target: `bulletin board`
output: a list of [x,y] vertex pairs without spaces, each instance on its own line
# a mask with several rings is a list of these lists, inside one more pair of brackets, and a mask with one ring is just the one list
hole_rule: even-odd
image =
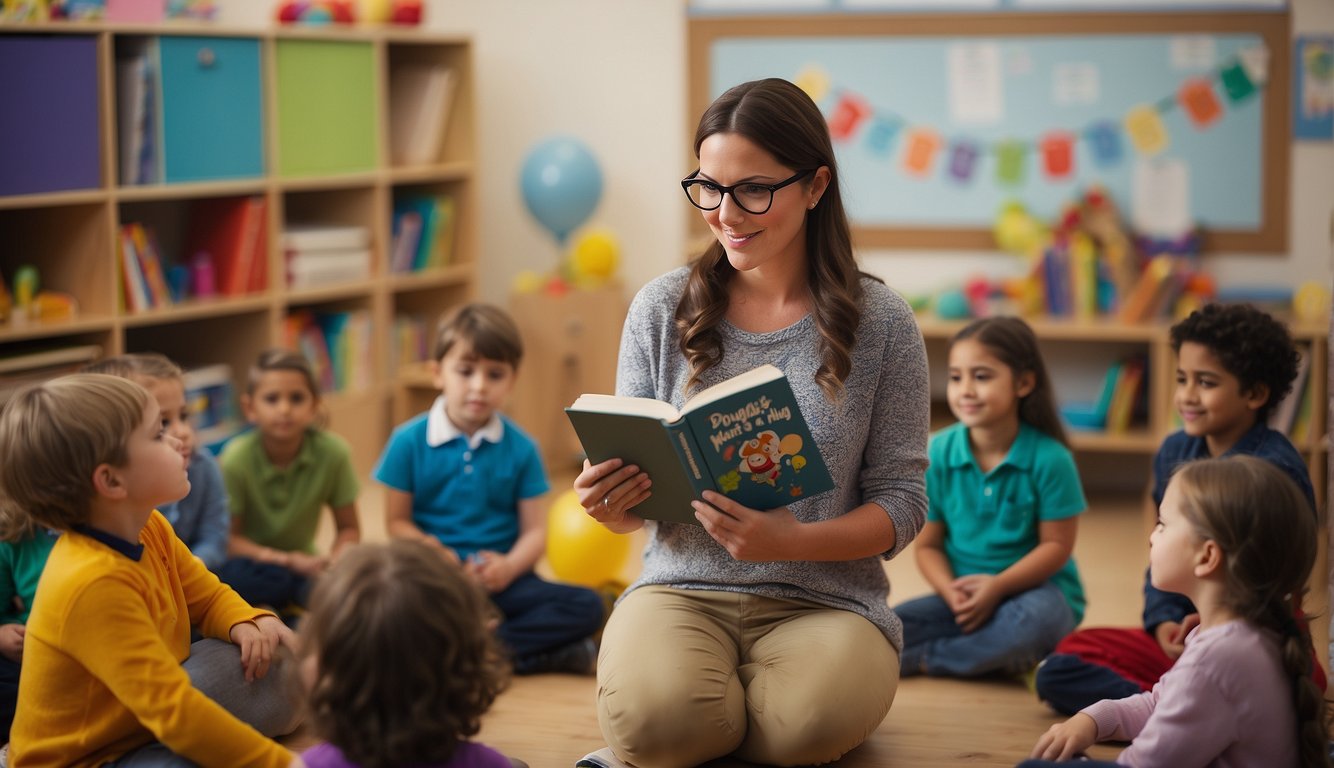
[[[877,14],[693,17],[688,22],[689,135],[709,102],[733,84],[764,77],[784,77],[806,87],[831,123],[847,207],[858,246],[886,248],[993,249],[992,223],[1004,203],[1017,199],[1042,221],[1054,221],[1062,206],[1096,182],[1128,213],[1136,197],[1148,200],[1158,178],[1171,178],[1184,191],[1192,219],[1203,226],[1205,250],[1262,253],[1286,251],[1290,152],[1289,15],[1285,12]],[[1127,132],[1127,116],[1137,109],[1155,114],[1166,145],[1153,147],[1139,143],[1143,134]],[[994,65],[982,68],[981,88],[960,89],[959,62],[980,52]],[[1264,68],[1248,90],[1227,79],[1261,52]],[[1187,84],[1206,89],[1213,113],[1184,101]],[[907,159],[923,135],[936,141],[929,161]],[[1062,136],[1067,141],[1064,167],[1047,151]],[[1113,134],[1111,146],[1094,141],[1094,130]],[[1179,173],[1155,177],[1169,166]]]

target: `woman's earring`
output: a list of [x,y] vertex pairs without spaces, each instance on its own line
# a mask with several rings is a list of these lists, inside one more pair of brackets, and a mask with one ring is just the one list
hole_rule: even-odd
[[816,205],[818,201],[818,200],[810,203],[808,207],[809,210],[813,210]]

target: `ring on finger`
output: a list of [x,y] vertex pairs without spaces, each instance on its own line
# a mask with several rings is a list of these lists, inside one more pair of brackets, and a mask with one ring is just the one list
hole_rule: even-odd
[[605,511],[609,513],[610,511],[610,504],[609,495],[605,495],[602,500],[602,505]]

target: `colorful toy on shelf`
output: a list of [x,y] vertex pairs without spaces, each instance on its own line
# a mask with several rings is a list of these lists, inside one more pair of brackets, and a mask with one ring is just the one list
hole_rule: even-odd
[[380,24],[391,23],[403,25],[417,25],[421,23],[423,6],[421,0],[359,0],[357,4],[359,21],[370,24]]
[[13,304],[16,315],[30,316],[33,301],[40,289],[40,280],[39,273],[36,267],[32,265],[22,265],[14,272]]
[[957,289],[952,289],[942,292],[935,301],[935,311],[940,318],[948,320],[966,319],[970,317],[971,308],[968,299],[963,290]]
[[69,293],[45,290],[38,293],[34,298],[29,311],[32,318],[43,320],[54,320],[71,319],[77,315],[78,309],[77,300]]
[[423,3],[419,0],[393,0],[389,20],[393,24],[414,26],[421,24],[424,12]]
[[280,23],[289,24],[323,25],[332,23],[351,24],[356,21],[352,0],[284,0],[278,6],[277,19]]
[[1049,242],[1051,236],[1046,226],[1030,213],[1022,203],[1015,201],[1009,201],[1002,206],[993,227],[993,234],[1000,249],[1011,254],[1032,258],[1039,256],[1043,247]]
[[165,17],[169,19],[180,19],[200,21],[210,21],[214,19],[218,11],[217,3],[213,0],[167,0],[165,12]]
[[529,270],[525,269],[516,274],[511,285],[512,291],[517,294],[528,294],[535,293],[541,290],[545,281],[545,277],[534,270]]
[[1303,323],[1320,324],[1328,322],[1331,303],[1330,289],[1318,282],[1309,280],[1302,283],[1297,289],[1293,297],[1293,313],[1295,318]]

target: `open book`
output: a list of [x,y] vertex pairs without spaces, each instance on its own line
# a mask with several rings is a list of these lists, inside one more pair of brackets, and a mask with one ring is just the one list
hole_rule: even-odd
[[595,464],[615,457],[639,466],[652,478],[651,496],[631,511],[647,519],[697,524],[691,504],[705,490],[714,490],[753,509],[770,509],[829,490],[834,484],[784,373],[774,366],[764,365],[706,389],[689,399],[679,412],[670,404],[652,399],[590,394],[581,395],[566,411],[590,461]]

